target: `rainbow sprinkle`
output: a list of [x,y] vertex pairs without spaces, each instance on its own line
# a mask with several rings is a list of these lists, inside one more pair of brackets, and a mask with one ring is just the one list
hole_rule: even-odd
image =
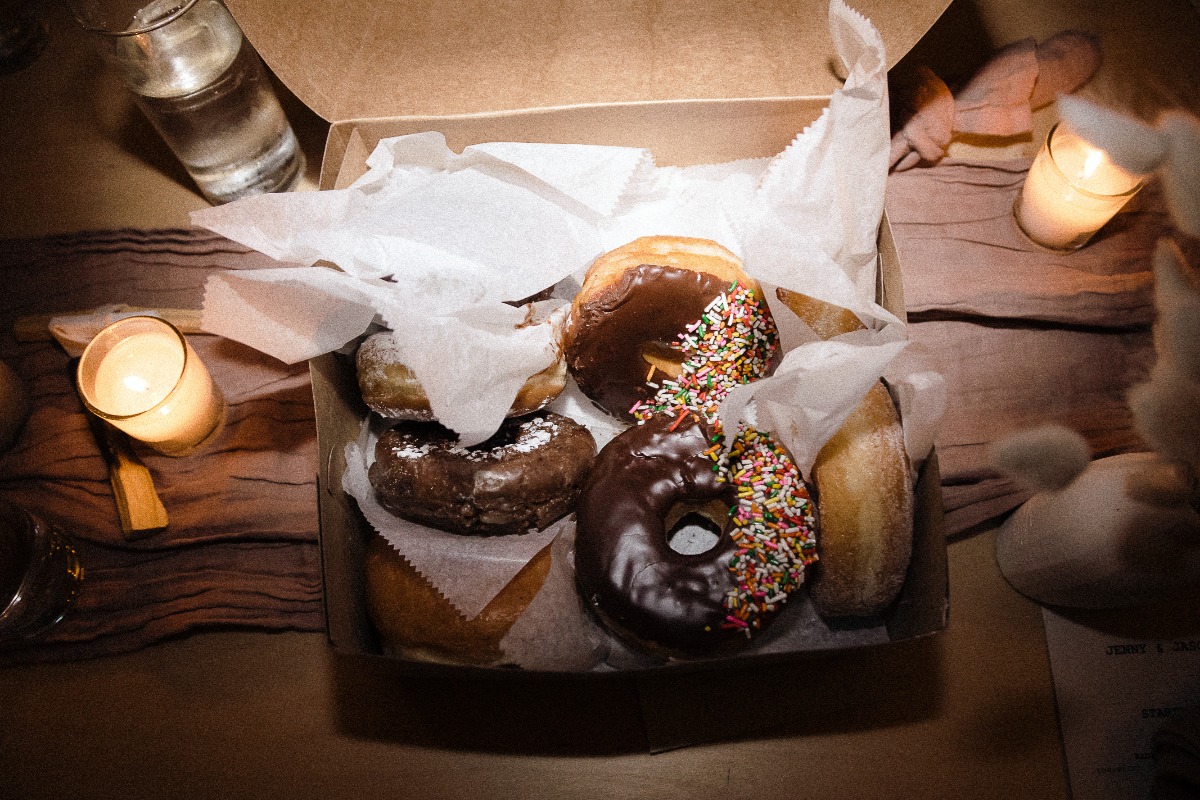
[[723,455],[724,435],[716,413],[720,403],[733,387],[766,376],[777,346],[777,332],[770,314],[764,312],[753,290],[736,281],[706,307],[701,318],[680,335],[678,348],[684,356],[679,377],[662,381],[652,399],[635,404],[629,412],[642,422],[661,412],[675,417],[676,426],[690,413],[699,413],[715,428],[708,454],[720,480],[733,485],[737,502],[730,510],[730,536],[738,547],[728,566],[737,583],[724,600],[728,613],[724,627],[744,631],[747,636],[762,626],[763,616],[774,612],[803,581],[805,567],[816,560],[815,521],[810,496],[793,461],[783,448],[762,432],[741,427],[727,454]]
[[638,402],[629,411],[639,422],[663,412],[675,415],[685,408],[700,412],[710,422],[715,422],[717,406],[732,388],[766,375],[777,346],[777,332],[770,314],[765,313],[753,289],[734,281],[727,290],[712,300],[704,310],[701,319],[689,326],[679,337],[678,349],[684,354],[679,377],[664,379],[651,399]]
[[[720,476],[735,488],[737,502],[730,512],[732,525],[728,531],[737,548],[729,566],[738,585],[726,595],[725,605],[728,612],[726,627],[742,629],[748,634],[761,627],[763,615],[772,613],[803,583],[805,567],[816,560],[815,521],[811,499],[797,467],[783,448],[767,435],[756,430],[742,428],[720,468]],[[720,458],[721,436],[714,435],[709,454],[715,461]]]

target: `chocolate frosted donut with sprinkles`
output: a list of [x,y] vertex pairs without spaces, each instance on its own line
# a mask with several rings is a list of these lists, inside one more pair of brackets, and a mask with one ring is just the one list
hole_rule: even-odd
[[[600,256],[589,268],[582,287],[573,302],[564,333],[563,347],[568,369],[582,392],[610,415],[627,420],[635,418],[635,409],[657,395],[662,381],[680,378],[687,343],[704,337],[695,333],[697,324],[708,328],[709,363],[727,373],[724,379],[742,383],[768,375],[778,363],[777,333],[760,286],[743,270],[739,257],[711,240],[680,237],[654,236],[641,238]],[[719,313],[713,304],[722,303]]]
[[[696,657],[746,643],[780,611],[788,595],[803,583],[805,567],[815,559],[814,508],[807,490],[788,454],[766,437],[750,432],[739,437],[725,458],[720,435],[693,412],[680,417],[658,414],[622,432],[601,450],[578,503],[575,554],[576,578],[583,598],[603,624],[621,638],[647,652],[664,657]],[[670,531],[689,517],[706,517],[720,532],[714,545],[702,553],[683,553],[671,548]]]
[[596,452],[595,440],[585,427],[564,416],[546,411],[505,421],[495,435],[479,445],[461,448],[454,433],[435,422],[403,421],[383,432],[375,445],[375,459],[367,473],[380,505],[399,517],[450,532],[471,535],[519,534],[533,528],[542,529],[572,511]]

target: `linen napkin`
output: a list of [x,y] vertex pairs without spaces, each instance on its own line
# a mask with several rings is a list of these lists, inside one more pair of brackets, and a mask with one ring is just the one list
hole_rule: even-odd
[[0,273],[9,288],[0,299],[0,357],[17,372],[28,391],[31,411],[11,448],[0,454],[0,494],[61,528],[74,541],[86,573],[75,605],[67,617],[38,642],[0,649],[0,664],[89,658],[129,651],[191,631],[232,626],[269,630],[322,630],[323,620],[315,477],[316,448],[311,391],[306,365],[288,366],[244,346],[210,335],[188,336],[229,401],[229,421],[215,446],[194,457],[172,459],[146,450],[139,453],[152,473],[171,520],[168,528],[145,539],[127,541],[122,534],[105,463],[91,435],[71,379],[68,352],[51,339],[18,342],[11,333],[15,320],[32,315],[53,316],[121,304],[199,309],[205,279],[215,272],[278,266],[271,260],[203,230],[96,231],[6,242],[0,253]]

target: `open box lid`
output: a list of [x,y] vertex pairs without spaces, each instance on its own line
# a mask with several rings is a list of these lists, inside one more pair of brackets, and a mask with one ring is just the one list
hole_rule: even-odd
[[[513,0],[500,6],[481,0],[408,0],[402,4],[350,0],[334,3],[311,0],[226,0],[246,34],[280,80],[307,106],[328,122],[394,116],[431,116],[536,107],[648,100],[829,95],[840,84],[835,51],[828,29],[828,0],[792,0],[768,3],[751,0],[677,0],[673,2],[569,0],[552,4],[541,0]],[[946,9],[950,0],[849,0],[849,5],[870,19],[883,38],[890,67],[911,49]]]

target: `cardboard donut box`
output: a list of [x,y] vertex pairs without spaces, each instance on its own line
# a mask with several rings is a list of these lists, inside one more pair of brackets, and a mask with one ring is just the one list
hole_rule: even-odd
[[[452,25],[481,25],[489,4],[471,1],[380,9],[360,3],[295,5],[264,0],[228,0],[231,9],[276,75],[304,102],[331,123],[320,173],[320,189],[343,188],[366,170],[364,159],[382,138],[438,130],[455,151],[475,142],[510,141],[615,145],[649,148],[659,166],[713,163],[775,155],[821,113],[837,80],[828,67],[835,55],[827,26],[827,4],[820,0],[783,4],[803,25],[790,31],[748,3],[715,4],[743,26],[745,36],[795,70],[785,87],[815,88],[811,93],[719,99],[646,100],[657,86],[671,86],[672,96],[701,98],[730,92],[729,79],[758,92],[772,92],[769,69],[761,87],[741,79],[737,63],[715,71],[705,66],[713,56],[701,46],[721,21],[705,17],[678,21],[693,38],[693,49],[681,46],[669,26],[655,34],[639,23],[638,36],[664,36],[661,43],[631,40],[599,61],[590,58],[580,27],[609,26],[615,30],[592,31],[587,40],[619,42],[622,14],[589,17],[588,3],[554,22],[544,18],[537,0],[506,7],[506,19],[485,21],[496,28],[478,36],[500,43],[488,58],[516,60],[520,53],[509,39],[528,26],[538,26],[536,44],[524,43],[529,60],[550,59],[576,78],[547,83],[542,73],[516,74],[501,102],[523,99],[521,91],[535,91],[553,105],[504,111],[483,110],[492,99],[484,85],[468,93],[454,78],[482,80],[499,66],[487,63],[459,68],[431,63],[438,48],[463,48],[453,54],[472,64],[471,37]],[[363,561],[371,528],[342,488],[345,443],[357,439],[366,410],[358,394],[352,359],[330,353],[310,361],[317,424],[320,531],[328,638],[337,655],[392,661],[401,670],[474,673],[595,676],[614,673],[554,673],[422,663],[385,656],[366,612]],[[936,452],[925,462],[916,486],[913,554],[904,588],[881,620],[889,643],[930,635],[945,627],[948,610],[946,553]],[[890,67],[924,34],[948,3],[875,2],[849,3],[872,21],[885,41]],[[901,266],[886,218],[881,225],[877,300],[896,315],[904,318]],[[797,658],[842,647],[836,635],[819,650],[800,650],[793,654],[727,656],[698,662],[699,666],[719,668],[751,659]],[[444,77],[444,94],[436,83],[418,92],[412,82],[436,66]],[[674,60],[638,66],[638,54],[673,48]],[[555,100],[630,97],[616,102],[556,104]],[[415,106],[435,113],[388,117]],[[466,108],[470,113],[438,113],[444,108]],[[659,672],[679,667],[670,664],[644,669]],[[420,55],[406,61],[406,46]],[[563,47],[576,47],[564,63]],[[418,25],[405,15],[422,15]]]

